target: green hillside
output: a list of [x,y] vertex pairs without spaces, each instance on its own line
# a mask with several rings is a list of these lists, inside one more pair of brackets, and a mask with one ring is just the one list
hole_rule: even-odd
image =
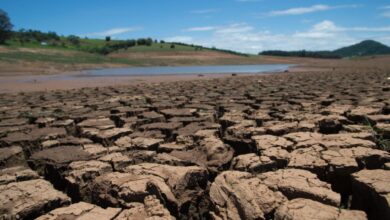
[[24,32],[14,32],[12,38],[6,41],[6,45],[12,48],[35,48],[50,49],[69,50],[87,52],[98,54],[106,55],[113,52],[121,50],[128,50],[134,52],[149,52],[172,51],[191,51],[198,50],[193,45],[182,45],[169,43],[155,41],[150,38],[145,38],[122,40],[118,40],[112,39],[108,40],[102,39],[95,39],[83,38],[75,36],[59,36],[55,34],[50,35],[50,34],[38,31],[26,31]]
[[339,49],[332,52],[332,53],[342,57],[365,56],[380,55],[383,55],[390,54],[390,47],[376,41],[370,40],[366,40],[357,44]]
[[74,35],[64,36],[59,35],[54,32],[43,32],[36,30],[20,30],[18,31],[13,31],[9,39],[5,42],[7,46],[17,48],[23,47],[24,48],[43,48],[67,50],[71,50],[103,55],[107,55],[118,51],[141,52],[156,52],[175,51],[179,52],[188,51],[215,51],[237,55],[243,56],[247,56],[249,55],[233,51],[215,48],[204,47],[199,45],[187,44],[179,42],[170,42],[160,41],[150,38],[144,38],[120,40],[111,39],[111,37],[107,37],[104,39],[96,39],[82,38]]
[[385,55],[390,54],[390,47],[376,41],[370,40],[366,40],[357,44],[346,47],[341,48],[333,51],[304,51],[306,50],[298,51],[284,51],[276,50],[264,51],[258,54],[263,55],[279,56],[292,57],[301,57],[324,58],[336,58],[355,57],[364,56]]

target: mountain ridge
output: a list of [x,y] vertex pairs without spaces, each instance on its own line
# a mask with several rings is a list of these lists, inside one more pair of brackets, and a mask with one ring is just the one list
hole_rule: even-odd
[[331,51],[308,51],[304,50],[298,51],[292,51],[272,50],[264,51],[259,53],[259,55],[287,56],[296,57],[303,57],[326,58],[339,58],[352,57],[363,56],[386,55],[390,55],[390,47],[384,44],[377,41],[371,40],[365,40],[355,44],[344,47]]
[[332,53],[336,54],[342,57],[361,56],[383,55],[390,54],[390,47],[377,41],[371,40],[365,40],[361,42],[350,46],[345,47],[332,51]]

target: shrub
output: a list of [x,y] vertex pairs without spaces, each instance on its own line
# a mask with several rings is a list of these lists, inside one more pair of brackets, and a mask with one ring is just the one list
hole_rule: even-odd
[[6,40],[10,38],[12,33],[12,31],[11,33],[13,27],[12,23],[11,23],[7,13],[4,11],[0,9],[0,44],[4,44]]
[[71,35],[67,37],[67,40],[72,44],[76,46],[79,46],[80,45],[80,41],[79,37],[78,37],[74,35]]

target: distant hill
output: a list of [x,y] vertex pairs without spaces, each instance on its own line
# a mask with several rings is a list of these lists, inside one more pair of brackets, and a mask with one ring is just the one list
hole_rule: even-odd
[[334,51],[332,53],[342,57],[363,56],[381,55],[390,54],[390,47],[387,46],[379,42],[371,40],[366,40],[351,46],[341,48]]
[[301,57],[324,58],[341,58],[345,57],[364,56],[383,55],[390,54],[390,47],[387,46],[379,42],[371,40],[366,40],[357,44],[346,47],[341,48],[333,51],[304,51],[306,50],[298,51],[264,51],[258,54],[261,55],[286,56],[291,57]]

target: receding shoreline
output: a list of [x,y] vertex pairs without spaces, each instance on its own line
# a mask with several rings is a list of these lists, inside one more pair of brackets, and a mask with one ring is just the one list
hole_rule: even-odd
[[[202,80],[207,79],[231,77],[235,72],[223,74],[196,74],[174,75],[160,75],[156,76],[144,75],[140,76],[92,77],[74,77],[77,75],[82,75],[85,70],[69,71],[65,71],[60,74],[36,74],[27,71],[22,74],[15,75],[7,74],[3,71],[0,75],[0,93],[12,93],[25,92],[44,91],[61,90],[78,89],[86,87],[122,86],[131,85],[136,85],[148,83],[158,83],[179,81],[188,80]],[[369,58],[337,60],[313,59],[293,59],[283,63],[291,64],[292,60],[297,64],[288,69],[289,73],[309,72],[330,71],[342,69],[352,69],[356,70],[362,68],[372,70],[389,68],[390,56],[379,56],[374,58]],[[255,75],[257,74],[239,74],[240,76]],[[274,72],[264,73],[260,75],[274,74]]]
[[[154,75],[118,76],[111,77],[107,76],[89,77],[91,76],[81,76],[79,75],[85,71],[78,71],[74,72],[67,72],[62,74],[50,75],[35,75],[13,76],[0,76],[0,93],[10,93],[27,92],[46,91],[61,90],[78,89],[88,87],[122,86],[143,84],[148,83],[158,83],[179,81],[192,80],[204,80],[218,78],[234,77],[235,73],[201,74],[190,74]],[[301,72],[326,70],[326,68],[313,68],[297,66],[293,66],[288,69],[288,72]],[[239,74],[240,76],[261,75],[268,75],[282,72],[263,72],[259,74]]]
[[[236,74],[235,72],[225,73],[216,73],[206,74],[202,73],[190,74],[173,74],[153,75],[141,74],[137,75],[119,76],[116,75],[112,76],[90,76],[86,74],[87,70],[66,72],[61,74],[47,75],[32,75],[26,74],[22,76],[0,76],[0,93],[30,92],[33,91],[59,90],[74,89],[86,87],[115,86],[113,85],[134,85],[142,83],[156,83],[188,80],[201,79],[208,79],[230,77]],[[240,76],[244,76],[262,74],[273,74],[278,72],[276,71],[252,73],[239,73]],[[291,69],[297,67],[292,65]]]

